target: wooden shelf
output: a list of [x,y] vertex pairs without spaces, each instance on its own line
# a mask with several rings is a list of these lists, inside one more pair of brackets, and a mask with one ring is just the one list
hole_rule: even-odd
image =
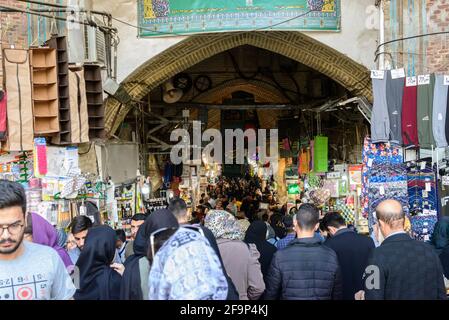
[[104,139],[106,135],[105,128],[104,112],[103,93],[101,70],[100,66],[87,64],[84,67],[85,73],[86,91],[88,108],[89,122],[89,135],[90,139]]
[[69,91],[68,72],[69,74],[68,53],[68,46],[65,36],[54,36],[49,40],[47,41],[47,45],[55,50],[57,63],[58,89],[59,107],[58,105],[59,113],[59,126],[60,132],[52,138],[52,143],[60,145],[64,145],[71,144],[71,131]]
[[32,72],[32,93],[34,124],[34,132],[36,136],[54,134],[59,131],[59,112],[58,108],[59,104],[58,95],[56,50],[52,48],[34,48],[30,49],[30,60]]

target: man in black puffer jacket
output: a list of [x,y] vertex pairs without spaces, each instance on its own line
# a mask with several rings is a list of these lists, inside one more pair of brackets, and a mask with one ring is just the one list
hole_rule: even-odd
[[265,299],[270,300],[280,299],[287,300],[338,300],[342,298],[342,279],[338,259],[336,253],[331,249],[322,245],[314,235],[319,225],[319,213],[317,208],[310,204],[303,204],[296,214],[293,222],[297,235],[297,239],[293,240],[285,249],[276,252],[271,264],[270,270],[267,274]]

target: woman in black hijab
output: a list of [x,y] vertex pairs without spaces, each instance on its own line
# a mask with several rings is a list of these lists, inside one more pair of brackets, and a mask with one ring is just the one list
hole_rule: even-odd
[[140,227],[133,245],[134,254],[127,259],[125,263],[125,271],[123,275],[120,296],[120,300],[146,300],[148,293],[147,285],[150,268],[150,264],[147,258],[148,248],[148,244],[151,233],[163,228],[178,228],[178,224],[177,220],[169,210],[164,209],[156,211],[146,218],[145,223]]
[[116,234],[114,230],[108,226],[103,225],[90,229],[86,239],[85,245],[76,264],[75,272],[79,274],[79,287],[74,296],[74,300],[118,300],[120,295],[121,275],[110,266],[113,262],[116,250]]
[[283,221],[283,216],[280,214],[276,213],[272,215],[270,219],[270,224],[274,230],[277,238],[280,239],[284,238],[286,235],[286,230],[283,224],[282,219]]
[[259,261],[261,265],[261,270],[265,280],[265,278],[269,269],[273,256],[276,251],[276,247],[266,241],[267,226],[265,222],[261,221],[254,221],[249,227],[246,232],[246,235],[244,240],[247,244],[251,243],[255,244],[260,254]]

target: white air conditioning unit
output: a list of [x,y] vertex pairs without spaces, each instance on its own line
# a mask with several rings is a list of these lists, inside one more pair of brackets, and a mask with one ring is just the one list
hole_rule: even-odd
[[85,26],[85,63],[93,63],[98,64],[102,66],[106,66],[106,44],[105,37],[104,33],[97,28],[90,26]]

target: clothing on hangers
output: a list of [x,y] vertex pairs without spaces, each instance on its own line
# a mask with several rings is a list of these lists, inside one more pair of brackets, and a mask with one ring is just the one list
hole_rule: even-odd
[[433,100],[434,94],[435,78],[434,74],[430,74],[430,83],[425,85],[419,85],[417,91],[417,122],[419,142],[420,147],[423,148],[430,149],[432,145],[436,146],[433,134],[432,126],[433,120]]
[[403,145],[407,147],[414,146],[418,147],[419,143],[417,121],[417,94],[418,90],[417,86],[412,86],[408,87],[404,87],[404,91],[402,105],[402,133]]
[[402,106],[405,83],[405,78],[392,79],[392,70],[386,72],[387,79],[386,88],[386,95],[388,111],[390,128],[390,143],[397,145],[402,145]]
[[372,111],[371,122],[371,138],[373,143],[388,142],[390,137],[390,128],[389,111],[388,107],[386,93],[387,95],[387,79],[386,72],[383,79],[372,79],[373,90],[374,100]]
[[396,146],[391,146],[390,143],[382,143],[378,144],[372,143],[371,139],[367,136],[364,140],[364,144],[362,154],[363,169],[362,170],[362,189],[361,198],[362,216],[368,219],[370,210],[369,203],[370,197],[369,199],[370,172],[373,166],[373,165],[385,163],[400,164],[403,162],[403,157],[398,147]]
[[373,213],[375,213],[377,206],[383,201],[389,199],[394,199],[402,204],[404,213],[409,216],[407,180],[407,173],[405,165],[401,163],[395,163],[385,162],[383,163],[379,163],[373,164],[368,174],[368,188],[369,210],[368,218],[370,230],[371,232],[375,221]]
[[414,161],[406,162],[407,169],[408,191],[410,213],[410,219],[412,231],[412,235],[416,240],[427,241],[432,233],[435,225],[438,219],[438,198],[436,182],[436,177],[431,158],[427,158]]
[[448,143],[446,137],[446,115],[447,111],[448,91],[448,87],[444,83],[444,75],[436,75],[435,78],[434,99],[433,102],[433,111],[432,126],[434,138],[436,143],[436,147],[441,148],[448,146]]

